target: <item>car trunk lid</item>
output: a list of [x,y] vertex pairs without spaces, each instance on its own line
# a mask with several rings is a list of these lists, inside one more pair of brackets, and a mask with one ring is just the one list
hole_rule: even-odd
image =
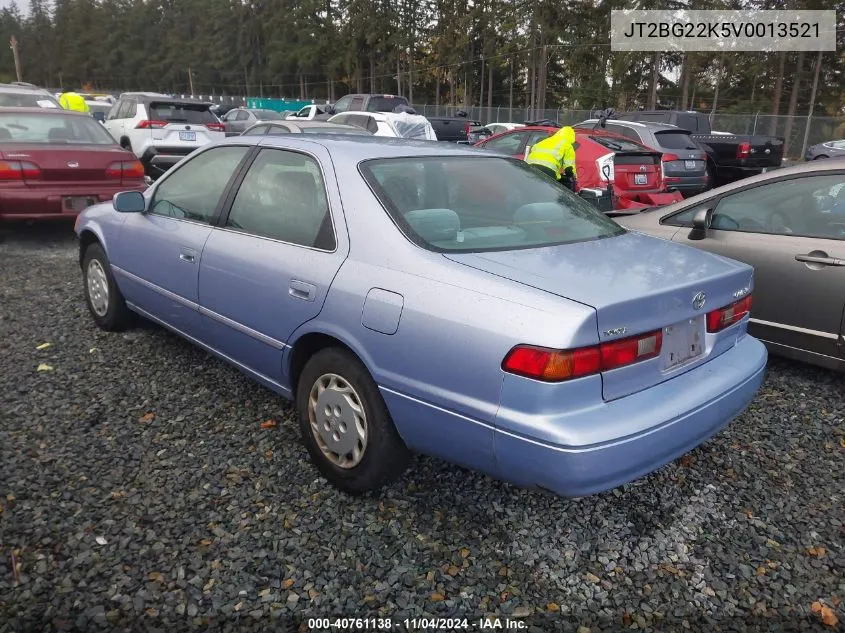
[[646,151],[636,152],[628,151],[624,152],[616,152],[614,158],[614,184],[620,189],[629,191],[648,190],[658,190],[662,188],[661,167],[661,157],[659,153]]
[[[137,160],[131,153],[113,145],[84,145],[78,144],[57,146],[44,144],[20,144],[14,149],[4,149],[0,156],[4,162],[27,164],[37,168],[25,167],[23,173],[23,180],[28,187],[54,187],[56,183],[91,186],[121,184],[123,173],[121,163],[137,164]],[[143,179],[142,171],[134,180],[136,185]],[[126,178],[123,185],[131,179]]]
[[[752,269],[747,265],[667,241],[635,233],[627,233],[617,237],[551,247],[493,252],[445,254],[450,260],[590,306],[596,310],[599,341],[605,342],[656,331],[662,331],[663,347],[660,357],[603,373],[603,393],[607,401],[642,390],[707,361],[716,349],[715,340],[737,335],[739,328],[713,335],[706,333],[706,312],[729,305],[751,291]],[[687,349],[692,345],[698,345],[697,350]]]

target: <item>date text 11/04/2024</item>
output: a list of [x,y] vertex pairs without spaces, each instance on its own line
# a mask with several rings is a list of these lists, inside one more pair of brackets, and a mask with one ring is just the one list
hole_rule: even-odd
[[390,618],[308,618],[307,623],[307,631],[315,633],[326,631],[383,631],[396,630],[419,631],[508,630],[520,630],[527,629],[527,623],[520,619],[500,617],[484,617],[476,619],[462,618],[409,618],[398,620],[394,620]]

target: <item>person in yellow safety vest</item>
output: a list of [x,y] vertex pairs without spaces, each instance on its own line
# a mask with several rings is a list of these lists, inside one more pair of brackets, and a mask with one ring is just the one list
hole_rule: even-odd
[[575,141],[575,130],[569,126],[565,126],[552,135],[534,145],[526,158],[526,162],[548,177],[563,184],[574,191],[576,187],[576,180],[577,176],[575,151],[573,145]]
[[82,96],[74,92],[65,92],[60,95],[59,102],[63,109],[77,111],[86,113],[90,113],[90,109]]

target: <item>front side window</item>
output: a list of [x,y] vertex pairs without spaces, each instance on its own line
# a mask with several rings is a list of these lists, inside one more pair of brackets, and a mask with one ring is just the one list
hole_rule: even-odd
[[292,151],[272,149],[263,149],[250,167],[237,193],[225,225],[230,229],[294,244],[332,251],[335,247],[335,239],[332,227],[325,185],[319,165],[312,157]]
[[424,157],[367,160],[360,165],[360,171],[392,219],[409,239],[424,248],[440,252],[475,252],[542,247],[604,238],[624,234],[625,230],[566,188],[549,180],[521,161],[505,157]]
[[346,96],[337,101],[334,107],[335,113],[343,113],[349,109],[352,101],[352,96]]
[[210,223],[218,206],[221,197],[229,181],[250,148],[242,146],[222,146],[202,152],[162,180],[154,192],[149,213],[204,223]]
[[490,139],[482,146],[486,149],[495,150],[512,155],[517,154],[523,145],[528,133],[526,132],[517,132]]

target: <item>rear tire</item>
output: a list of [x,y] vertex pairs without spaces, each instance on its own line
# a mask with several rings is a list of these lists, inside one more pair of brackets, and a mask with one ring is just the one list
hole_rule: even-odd
[[127,328],[133,321],[133,313],[129,310],[113,276],[108,259],[101,245],[97,242],[90,244],[86,249],[83,258],[83,274],[86,303],[95,322],[101,329],[108,331],[121,331]]
[[347,494],[356,495],[375,490],[398,478],[406,469],[411,453],[399,435],[376,384],[363,364],[354,354],[340,347],[322,349],[307,361],[299,378],[296,396],[296,407],[302,438],[317,469],[333,485]]

